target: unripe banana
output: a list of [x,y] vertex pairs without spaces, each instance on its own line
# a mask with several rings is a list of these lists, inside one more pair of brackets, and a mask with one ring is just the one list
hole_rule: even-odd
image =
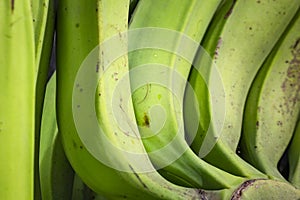
[[299,189],[300,189],[300,144],[300,125],[299,121],[298,121],[293,137],[289,148],[288,151],[289,169],[289,175],[288,179],[293,185]]
[[33,200],[34,185],[33,183],[34,175],[34,146],[35,94],[36,74],[34,36],[34,32],[30,4],[29,0],[21,1],[0,1],[0,87],[0,160],[0,199],[11,200],[15,199],[22,200]]
[[300,46],[297,47],[300,37],[300,9],[281,38],[278,42],[260,70],[250,89],[246,103],[243,124],[243,131],[241,139],[241,152],[243,157],[254,166],[262,171],[271,177],[275,178],[284,179],[277,168],[278,163],[290,141],[297,121],[300,108],[300,96],[298,93],[300,86],[298,82],[300,70],[300,63],[294,61],[300,58],[297,58],[297,52],[299,52]]
[[31,0],[31,6],[34,29],[35,48],[36,70],[37,81],[36,82],[36,95],[35,118],[35,156],[35,199],[41,199],[40,185],[39,174],[39,152],[40,130],[41,122],[46,83],[50,61],[52,47],[53,45],[54,26],[55,18],[55,0]]
[[[142,152],[142,166],[151,170],[146,173],[140,173],[137,169],[137,162],[124,157],[124,151],[110,151],[107,141],[97,138],[96,143],[100,146],[104,157],[113,165],[120,164],[122,171],[107,165],[93,155],[89,145],[84,145],[80,137],[81,133],[77,132],[76,126],[81,124],[89,126],[91,119],[88,110],[79,114],[85,119],[76,125],[73,120],[72,105],[72,101],[77,100],[72,98],[72,92],[74,87],[78,89],[79,93],[85,91],[85,95],[89,88],[75,82],[76,75],[82,63],[91,50],[99,44],[98,33],[97,10],[99,13],[99,25],[100,29],[99,37],[101,41],[127,30],[129,5],[128,1],[99,1],[99,9],[97,9],[97,1],[91,1],[87,2],[83,0],[78,1],[66,0],[59,1],[58,10],[57,39],[57,103],[58,123],[59,131],[61,132],[64,148],[72,166],[81,179],[93,190],[109,199],[200,199],[201,195],[198,189],[192,189],[179,187],[168,182],[157,173],[151,164],[139,140],[132,141],[132,137],[124,135],[109,114],[111,108],[103,102],[111,102],[111,91],[109,89],[113,87],[116,82],[115,78],[102,82],[106,85],[104,88],[98,87],[96,97],[98,103],[96,107],[101,127],[109,138],[112,145],[124,150],[124,144],[131,144],[126,146],[130,152]],[[121,67],[117,65],[108,69],[112,70],[117,66],[119,75],[128,71],[128,66],[125,62]],[[101,74],[101,66],[96,63],[91,69],[95,76]],[[78,108],[76,102],[73,102],[74,110],[79,109],[85,111],[85,104],[81,104]],[[83,80],[88,81],[93,78],[84,73],[78,75],[83,75]],[[103,55],[114,52],[114,50],[118,51],[120,47],[117,48],[110,52],[104,49]],[[91,129],[87,129],[83,134],[89,134]],[[100,56],[96,50],[96,57]],[[133,109],[131,117],[134,119]],[[92,103],[95,96],[93,92]],[[110,131],[115,128],[117,132]],[[99,95],[99,91],[101,98],[98,102]],[[74,90],[77,95],[78,90]],[[87,119],[85,114],[88,114]]]
[[[216,16],[205,36],[203,43],[204,48],[213,59],[209,62],[205,61],[200,63],[200,67],[210,66],[204,74],[204,80],[208,80],[208,85],[210,92],[218,91],[219,86],[213,87],[217,84],[213,82],[216,75],[220,76],[224,89],[224,93],[216,93],[220,96],[207,97],[204,99],[209,99],[210,105],[218,101],[223,101],[224,105],[218,108],[205,105],[205,101],[199,104],[200,113],[210,113],[211,118],[217,117],[218,121],[200,120],[198,135],[198,142],[194,142],[193,147],[194,151],[210,163],[233,174],[245,177],[265,177],[241,159],[236,153],[240,137],[244,106],[249,88],[257,72],[267,56],[295,14],[299,7],[300,1],[287,1],[283,0],[279,1],[237,1],[229,2],[220,10],[220,14]],[[216,144],[210,151],[202,152],[201,148],[207,129],[211,126],[212,139]],[[202,83],[195,80],[191,82],[197,95],[207,95],[207,89],[203,86],[195,86]],[[211,74],[214,65],[217,69]]]
[[[155,167],[167,178],[180,185],[209,189],[219,189],[228,188],[235,184],[239,184],[242,180],[207,164],[193,153],[186,142],[184,137],[182,113],[182,102],[184,90],[186,86],[186,80],[190,70],[194,56],[206,29],[215,11],[220,3],[220,1],[158,1],[140,0],[131,22],[130,27],[131,31],[138,30],[140,33],[135,35],[134,40],[130,40],[131,47],[138,50],[130,52],[129,57],[131,86],[133,91],[132,97],[137,121],[143,142],[151,160]],[[176,14],[173,10],[177,10]]]
[[43,111],[42,118],[40,140],[40,155],[39,159],[41,195],[41,199],[54,200],[62,200],[71,199],[72,191],[72,186],[73,182],[74,172],[67,159],[64,152],[61,141],[60,135],[58,132],[56,117],[56,73],[54,73],[47,84]]

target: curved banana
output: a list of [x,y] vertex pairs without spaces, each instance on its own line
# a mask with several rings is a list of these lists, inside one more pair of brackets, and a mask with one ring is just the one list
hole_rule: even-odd
[[[181,1],[176,2],[172,1],[153,1],[141,0],[138,5],[130,25],[130,31],[137,31],[129,42],[131,52],[129,53],[130,75],[133,103],[137,122],[143,143],[147,151],[152,162],[162,175],[177,184],[190,187],[195,187],[207,189],[219,189],[228,188],[233,185],[239,184],[242,180],[218,169],[208,164],[199,158],[192,151],[185,140],[184,135],[182,113],[182,101],[187,79],[192,63],[195,54],[206,29],[215,11],[220,3],[220,1]],[[169,9],[165,9],[167,4]],[[177,10],[176,14],[173,10]]]
[[243,126],[243,131],[241,139],[241,155],[254,166],[262,171],[271,177],[275,178],[284,179],[277,168],[278,163],[289,143],[292,137],[300,109],[300,95],[298,91],[300,87],[298,79],[300,71],[300,63],[294,61],[298,59],[296,55],[300,48],[298,45],[300,38],[300,9],[281,38],[274,48],[262,67],[254,81],[249,92],[245,107]]
[[[203,97],[210,100],[210,105],[218,101],[224,101],[224,106],[220,107],[205,106],[207,101],[199,104],[200,113],[210,113],[212,121],[208,120],[200,120],[198,132],[197,140],[192,147],[204,160],[216,166],[233,174],[249,178],[258,177],[267,177],[241,159],[236,153],[240,137],[244,106],[249,88],[258,70],[282,33],[295,14],[300,5],[300,1],[230,1],[224,4],[214,19],[203,41],[203,47],[208,53],[212,57],[212,61],[200,61],[200,68],[209,65],[208,70],[204,69],[204,80],[208,80],[208,85],[210,93],[215,92],[214,98],[207,97]],[[204,96],[208,93],[200,78],[197,78],[191,82],[197,95]],[[211,126],[211,132],[208,133],[213,136],[212,141],[216,143],[209,151],[201,149],[209,126]],[[214,76],[220,75],[225,93],[218,93],[218,88]],[[224,116],[224,119],[215,120],[213,117]],[[212,66],[216,66],[217,70],[212,71]],[[200,76],[196,74],[191,76],[198,77]]]
[[51,54],[53,43],[54,30],[55,16],[55,0],[31,0],[31,6],[34,29],[35,48],[36,70],[37,75],[36,88],[36,93],[35,126],[35,176],[35,199],[40,199],[41,197],[40,187],[39,172],[39,152],[40,130],[41,122],[46,83],[48,75]]
[[54,73],[47,84],[41,125],[40,142],[39,172],[40,176],[41,198],[49,200],[60,200],[71,199],[72,191],[72,186],[73,182],[74,172],[67,159],[64,152],[61,142],[60,134],[58,132],[56,117],[56,110],[55,106],[56,98],[56,73]]
[[[128,7],[129,5],[127,1],[99,1],[99,9],[98,9],[96,0],[87,2],[83,0],[78,1],[66,0],[61,0],[58,5],[58,13],[57,32],[57,100],[58,128],[62,135],[62,140],[66,154],[73,168],[83,181],[93,190],[109,199],[200,199],[201,195],[198,189],[183,188],[172,184],[161,177],[153,168],[143,148],[142,144],[138,140],[132,141],[132,137],[124,135],[118,128],[107,113],[111,107],[103,106],[103,102],[109,102],[111,98],[109,88],[112,88],[116,82],[115,77],[107,82],[105,81],[106,86],[100,96],[102,97],[97,105],[98,116],[103,129],[108,131],[105,133],[109,138],[113,145],[120,148],[124,148],[123,142],[132,144],[127,146],[131,152],[142,152],[142,166],[151,170],[147,173],[141,173],[135,171],[137,162],[131,160],[125,157],[124,154],[117,151],[110,151],[109,147],[105,141],[99,140],[95,140],[102,149],[100,149],[106,159],[113,165],[120,164],[123,170],[115,169],[99,160],[91,153],[89,145],[85,145],[81,139],[73,120],[72,109],[72,101],[77,100],[72,98],[72,91],[74,87],[78,86],[79,92],[87,92],[89,88],[78,85],[74,82],[78,71],[83,61],[90,52],[99,44],[98,31],[97,12],[99,12],[99,19],[100,35],[101,41],[127,29],[128,15]],[[120,74],[128,71],[127,65],[112,65],[118,68]],[[95,73],[101,73],[101,67],[97,63],[90,69]],[[90,123],[89,117],[79,123],[85,125]],[[73,102],[75,109],[84,108],[84,104],[78,106]],[[85,74],[83,79],[88,81],[92,78]],[[104,56],[111,51],[103,51]],[[97,90],[102,90],[101,85]],[[84,113],[79,113],[85,118]],[[116,133],[110,129],[116,129]],[[85,134],[90,133],[86,129]],[[108,69],[115,69],[113,66]],[[98,57],[98,50],[96,56]],[[125,167],[128,171],[124,170]]]
[[299,148],[300,138],[300,124],[298,120],[298,122],[292,139],[291,144],[288,150],[289,169],[289,175],[288,179],[293,185],[299,189],[300,189],[300,152]]
[[1,1],[0,4],[0,56],[0,83],[1,87],[0,92],[0,160],[0,199],[20,199],[28,200],[33,199],[34,185],[34,169],[33,165],[34,159],[34,152],[35,100],[36,69],[35,60],[34,33],[30,4],[29,0],[25,1]]

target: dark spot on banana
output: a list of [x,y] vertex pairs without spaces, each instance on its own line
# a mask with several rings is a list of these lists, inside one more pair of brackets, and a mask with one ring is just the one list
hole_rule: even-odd
[[75,141],[73,139],[72,144],[75,149],[77,148],[77,145]]
[[77,28],[79,28],[80,24],[78,23],[76,23],[75,26]]
[[258,0],[257,3],[262,3],[260,2],[262,1]]
[[227,13],[225,14],[224,19],[227,19],[231,14],[233,10],[234,6],[236,2],[236,0],[233,0],[232,4]]
[[80,149],[83,149],[83,146],[80,145]]
[[259,126],[259,121],[256,121],[256,128],[260,127]]
[[251,180],[248,180],[241,184],[234,192],[231,198],[231,200],[240,200],[242,196],[244,190],[245,190],[252,185],[253,185],[253,183],[257,180],[255,179]]
[[295,50],[300,42],[300,38],[299,37],[293,46],[293,50],[294,48]]
[[277,121],[277,125],[280,126],[284,125],[283,124],[282,121]]
[[14,5],[15,1],[13,0],[11,0],[11,10],[13,13],[14,9]]
[[96,65],[96,73],[100,72],[99,71],[99,66],[100,62],[98,61]]
[[256,149],[257,147],[255,144],[254,148]]
[[150,120],[147,114],[148,113],[144,113],[143,121],[143,125],[147,127],[151,126],[150,125]]

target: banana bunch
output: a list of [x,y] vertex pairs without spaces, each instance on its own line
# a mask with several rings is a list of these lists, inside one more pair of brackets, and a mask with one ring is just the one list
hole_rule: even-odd
[[[14,1],[3,0],[0,4],[0,133],[0,199],[85,200],[119,200],[123,199],[136,200],[142,199],[149,200],[243,200],[300,199],[300,94],[300,1],[288,0],[201,0],[41,0]],[[56,69],[52,75],[53,65]]]
[[[224,170],[236,175],[249,178],[266,178],[259,171],[248,164],[236,154],[241,134],[244,106],[248,93],[248,91],[257,72],[268,55],[295,14],[300,5],[298,1],[278,1],[274,2],[268,1],[226,1],[215,16],[211,23],[207,34],[202,43],[203,47],[207,52],[200,51],[195,63],[195,67],[191,72],[189,81],[199,101],[199,106],[195,105],[188,105],[186,110],[198,110],[200,116],[198,132],[191,146],[196,154],[208,162]],[[188,136],[193,135],[193,132],[187,130]],[[201,119],[202,113],[204,119]]]

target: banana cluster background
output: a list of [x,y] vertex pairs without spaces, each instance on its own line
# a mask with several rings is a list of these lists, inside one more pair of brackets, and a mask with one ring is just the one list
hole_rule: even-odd
[[0,0],[0,199],[7,200],[126,200],[268,200],[275,199],[300,200],[300,0],[294,0],[21,0]]

